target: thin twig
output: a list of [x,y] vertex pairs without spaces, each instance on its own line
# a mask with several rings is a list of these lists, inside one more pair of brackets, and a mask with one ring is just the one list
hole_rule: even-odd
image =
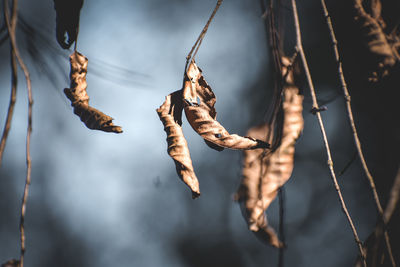
[[[10,40],[10,46],[11,68],[12,72],[11,83],[12,84],[11,88],[11,92],[6,121],[3,131],[2,137],[0,143],[0,166],[1,166],[3,154],[5,149],[7,139],[11,125],[16,98],[17,86],[18,78],[17,67],[17,63],[14,50]],[[14,9],[13,11],[13,15],[11,19],[11,23],[6,23],[7,31],[13,34],[11,35],[15,34],[16,22],[16,16],[14,16]],[[8,9],[5,8],[7,4],[5,0],[4,0],[3,4],[3,13],[5,18],[9,18],[8,15]],[[6,36],[10,35],[8,32]]]
[[20,225],[21,252],[20,259],[20,267],[23,267],[24,263],[25,245],[25,233],[24,224],[26,209],[26,205],[29,191],[29,187],[31,182],[31,168],[30,145],[30,140],[32,129],[32,111],[33,101],[31,85],[30,75],[28,70],[20,55],[17,45],[16,38],[15,30],[17,23],[17,12],[18,0],[13,0],[13,6],[11,23],[9,18],[8,9],[8,0],[4,0],[5,17],[10,39],[11,46],[17,60],[24,73],[27,85],[28,97],[28,122],[26,142],[26,161],[27,169],[26,178],[22,200],[21,208]]
[[[346,110],[348,115],[348,119],[353,133],[354,142],[357,149],[358,154],[361,161],[364,172],[368,179],[374,198],[380,219],[381,219],[385,225],[387,221],[384,219],[382,206],[377,192],[374,180],[367,166],[361,146],[354,120],[351,104],[351,99],[344,76],[342,67],[342,63],[340,57],[337,44],[337,40],[335,34],[332,24],[331,19],[326,6],[325,0],[321,0],[321,3],[326,20],[329,30],[332,41],[333,48],[336,61],[338,69],[338,73],[341,84],[343,90],[346,106]],[[384,233],[385,237],[385,241],[388,251],[389,256],[393,267],[396,266],[393,255],[387,231],[386,232],[386,228]]]
[[[384,221],[388,224],[395,209],[396,208],[400,193],[400,167],[399,169],[393,183],[390,194],[390,197],[383,216]],[[373,235],[374,235],[374,239],[372,239],[374,243],[369,248],[368,246],[365,248],[367,252],[372,254],[371,259],[371,263],[372,262],[371,266],[376,266],[378,259],[378,254],[382,237],[386,229],[386,225],[381,220],[375,228]]]
[[341,171],[338,173],[338,177],[342,176],[348,169],[353,163],[357,157],[358,154],[356,150],[353,154],[352,158],[348,161]]
[[[327,161],[331,176],[333,182],[339,198],[342,208],[342,209],[346,216],[352,230],[356,243],[358,246],[360,255],[363,261],[364,267],[366,267],[366,262],[363,248],[355,227],[350,215],[348,211],[341,192],[340,187],[337,181],[336,176],[333,165],[333,161],[331,156],[330,147],[328,142],[326,133],[325,129],[320,112],[317,112],[316,114],[322,134],[328,160]],[[313,102],[313,108],[318,110],[319,108],[314,87],[313,84],[304,51],[302,45],[301,35],[299,22],[296,4],[296,0],[291,0],[292,4],[294,20],[295,27],[296,33],[296,49],[299,51],[303,65],[308,84],[312,98]]]
[[268,9],[263,0],[260,0],[260,6],[263,20],[269,46],[267,47],[269,48],[272,60],[274,75],[274,89],[273,96],[265,117],[266,123],[269,125],[266,137],[266,141],[271,143],[271,148],[268,152],[263,154],[264,156],[275,151],[280,145],[282,137],[283,114],[282,99],[283,85],[286,77],[284,76],[290,72],[288,71],[282,78],[282,58],[284,54],[280,40],[280,35],[281,31],[278,32],[275,20],[275,10],[273,0],[270,0]]
[[[194,60],[196,54],[202,42],[210,24],[223,1],[224,0],[218,0],[216,5],[211,15],[203,29],[199,35],[195,43],[191,49],[189,53],[186,58],[185,70],[185,74],[186,74],[186,70],[189,63],[190,59]],[[195,49],[197,50],[195,52],[192,57],[192,54]]]
[[399,200],[400,196],[400,168],[399,168],[395,179],[390,193],[390,198],[384,212],[384,220],[387,222],[389,222],[394,211]]
[[280,247],[279,250],[278,263],[278,267],[283,267],[284,265],[284,256],[286,241],[285,242],[284,222],[284,215],[285,199],[284,186],[280,187],[278,192],[279,202],[279,238],[284,245],[285,246]]

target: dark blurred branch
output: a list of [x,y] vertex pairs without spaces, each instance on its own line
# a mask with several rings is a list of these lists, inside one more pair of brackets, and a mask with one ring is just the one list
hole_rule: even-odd
[[[363,169],[368,179],[374,198],[380,219],[381,219],[385,225],[387,221],[383,218],[383,211],[379,197],[376,188],[374,180],[369,170],[364,157],[354,120],[351,104],[351,99],[344,76],[342,67],[342,63],[340,57],[337,45],[337,41],[329,13],[328,12],[325,1],[321,0],[321,3],[326,20],[329,30],[334,52],[335,57],[338,69],[338,73],[341,84],[343,90],[348,118],[352,131],[355,145],[362,164]],[[388,251],[392,266],[396,266],[393,256],[388,234],[386,229],[384,233],[385,237],[385,241]],[[379,14],[375,15],[380,18],[380,8],[379,9]],[[375,5],[380,6],[379,0],[374,2],[379,2],[379,4],[375,3]]]
[[[284,226],[284,221],[285,215],[284,217],[285,199],[284,186],[281,186],[278,192],[279,202],[279,239],[280,239],[282,243],[286,245],[285,235]],[[284,254],[286,246],[283,246],[279,248],[278,265],[278,267],[283,267],[284,265]]]
[[280,41],[280,35],[281,31],[278,31],[275,19],[276,7],[274,9],[273,0],[270,0],[269,8],[266,7],[264,0],[260,0],[260,5],[266,33],[268,39],[270,52],[272,60],[272,68],[274,72],[274,91],[272,100],[267,113],[267,123],[269,126],[269,130],[266,141],[271,143],[271,147],[270,152],[274,152],[280,145],[282,137],[283,125],[283,114],[282,99],[283,85],[286,78],[282,76],[282,58],[284,55]]
[[[281,48],[280,35],[275,20],[275,13],[276,9],[274,7],[273,0],[270,0],[269,9],[267,9],[264,0],[260,0],[260,4],[261,12],[264,23],[266,33],[269,43],[269,53],[272,57],[274,76],[274,92],[272,100],[267,116],[268,133],[266,137],[267,142],[271,141],[271,153],[278,149],[281,144],[283,132],[283,111],[282,100],[283,84],[286,79],[285,75],[282,76],[283,71],[282,66],[282,58],[284,54]],[[283,245],[279,247],[278,258],[278,267],[284,267],[284,253],[286,248],[284,228],[284,188],[283,186],[278,189],[279,207],[279,238]],[[261,160],[262,162],[267,153],[263,153]],[[286,71],[287,76],[291,71]]]
[[7,29],[6,24],[2,24],[4,25],[1,25],[0,30],[0,47],[4,41],[5,42],[8,38],[8,32],[6,31]]
[[353,163],[357,157],[357,154],[359,153],[355,152],[354,153],[352,157],[339,173],[338,172],[338,177],[343,175]]
[[384,217],[383,217],[386,222],[389,222],[398,203],[400,196],[400,168],[399,168],[391,190],[390,197],[389,201],[384,212]]
[[[30,140],[32,128],[32,109],[33,103],[31,85],[30,75],[28,70],[20,55],[20,54],[17,46],[15,28],[16,30],[18,12],[17,14],[18,0],[13,0],[13,5],[11,19],[8,13],[9,8],[8,5],[8,0],[4,0],[4,14],[9,35],[12,52],[17,60],[24,73],[27,85],[28,97],[28,122],[26,142],[26,160],[27,168],[26,179],[22,201],[21,208],[20,226],[21,244],[20,267],[23,267],[24,260],[25,246],[25,235],[24,222],[26,210],[26,204],[30,185],[31,181],[31,169],[30,146]],[[13,72],[17,68],[13,66]]]
[[[378,254],[380,241],[382,237],[382,233],[384,233],[385,241],[388,234],[386,228],[386,224],[388,224],[396,207],[399,200],[400,192],[400,168],[399,168],[392,187],[389,200],[385,210],[383,214],[383,222],[379,223],[376,228],[374,233],[375,235],[375,243],[373,249],[373,260],[377,260]],[[396,264],[391,250],[389,250],[389,256],[393,267],[397,265]]]
[[[320,127],[323,138],[324,143],[326,150],[328,160],[327,161],[331,176],[333,182],[339,198],[342,208],[342,209],[345,214],[353,232],[354,237],[359,249],[359,252],[365,267],[366,267],[366,262],[362,244],[358,236],[357,231],[352,220],[345,203],[336,176],[331,155],[330,148],[327,138],[325,129],[320,112],[317,112],[316,114]],[[300,28],[297,10],[296,1],[292,0],[292,4],[294,21],[296,33],[296,47],[300,54],[304,69],[313,102],[313,108],[319,110],[318,104],[315,91],[305,55],[302,44]]]
[[[384,224],[382,220],[377,224],[374,231],[368,238],[364,246],[368,261],[371,267],[377,266],[378,260],[382,261],[379,263],[382,265],[385,258],[383,253],[382,244],[382,237],[386,229],[386,225],[390,222],[391,217],[398,203],[400,194],[400,167],[394,180],[392,188],[390,193],[390,197],[384,213],[383,219],[385,220],[386,224]],[[358,259],[354,267],[360,267],[360,259]]]

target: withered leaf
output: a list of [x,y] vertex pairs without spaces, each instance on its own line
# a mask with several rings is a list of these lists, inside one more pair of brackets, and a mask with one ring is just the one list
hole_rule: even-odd
[[362,4],[362,0],[354,0],[355,20],[359,26],[364,40],[365,45],[369,51],[371,56],[369,58],[372,64],[374,65],[372,75],[370,78],[371,81],[377,81],[381,77],[388,75],[388,69],[394,66],[399,59],[399,55],[397,51],[393,48],[389,41],[387,36],[384,32],[382,28],[383,23],[379,23],[381,18],[375,18],[373,17],[365,11]]
[[120,126],[116,126],[112,123],[113,118],[90,106],[89,105],[89,97],[86,91],[87,86],[86,79],[88,60],[85,56],[75,51],[70,55],[70,64],[71,68],[70,75],[70,88],[65,88],[64,92],[71,102],[71,106],[74,108],[74,112],[89,129],[100,130],[107,132],[122,133],[122,130]]
[[2,264],[1,267],[20,267],[20,261],[13,259],[10,260]]
[[249,137],[244,137],[234,134],[229,134],[227,130],[216,120],[216,112],[214,107],[216,100],[216,98],[211,88],[205,80],[200,69],[199,69],[193,61],[189,66],[186,74],[183,92],[185,114],[191,126],[206,142],[209,146],[219,151],[225,148],[245,150],[245,149],[267,148],[270,146],[266,142]]
[[[256,149],[254,150],[247,150],[243,151],[243,158],[242,181],[237,194],[237,199],[240,203],[242,208],[242,212],[248,224],[250,230],[254,232],[258,237],[275,247],[279,248],[283,246],[274,230],[268,223],[265,213],[263,202],[264,197],[261,190],[262,184],[262,176],[265,175],[265,169],[267,164],[263,149]],[[248,131],[248,135],[251,135],[257,138],[266,138],[269,130],[267,124],[263,124],[252,128]],[[275,195],[270,197],[275,198]]]
[[[287,67],[290,61],[283,57],[283,68],[282,73],[286,78],[283,93],[284,94],[283,107],[284,117],[282,138],[280,146],[275,151],[265,155],[264,151],[260,149],[244,151],[243,163],[242,180],[241,185],[238,191],[237,198],[244,207],[244,214],[249,226],[249,229],[256,233],[272,245],[276,247],[282,247],[283,245],[279,240],[274,230],[268,224],[265,212],[273,200],[276,198],[279,188],[285,184],[290,177],[294,166],[294,160],[295,144],[302,131],[304,122],[303,123],[302,110],[303,96],[299,94],[299,89],[294,85],[293,70],[288,71]],[[264,124],[251,128],[247,134],[260,139],[266,139],[269,131],[268,125]]]
[[[62,48],[67,49],[76,41],[78,32],[80,13],[83,4],[83,0],[54,0],[54,7],[56,11],[56,38],[59,44]],[[68,40],[65,40],[67,34]]]
[[196,198],[200,196],[199,183],[194,171],[186,139],[185,138],[181,126],[181,116],[183,107],[182,98],[182,89],[167,96],[165,102],[156,110],[164,126],[164,129],[167,135],[168,153],[175,163],[177,173],[180,178],[192,191],[192,198]]

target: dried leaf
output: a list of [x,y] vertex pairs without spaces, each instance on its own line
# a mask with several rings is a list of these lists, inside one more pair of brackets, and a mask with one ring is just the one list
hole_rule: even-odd
[[201,71],[193,61],[189,66],[187,72],[187,77],[185,77],[185,83],[183,91],[184,105],[185,113],[188,120],[193,129],[200,135],[201,135],[208,145],[213,148],[220,151],[224,148],[237,149],[241,150],[246,149],[266,148],[270,146],[266,142],[249,137],[244,137],[234,134],[229,134],[226,130],[216,119],[216,112],[214,107],[216,100],[216,98],[211,88],[207,83],[201,73]]
[[115,126],[112,122],[113,118],[90,106],[89,105],[89,97],[86,91],[87,86],[86,79],[88,60],[85,56],[75,51],[75,52],[71,54],[70,59],[71,70],[70,75],[71,88],[65,88],[64,92],[71,102],[71,104],[74,108],[74,113],[79,116],[81,120],[89,129],[100,130],[107,132],[122,133],[122,130],[120,126]]
[[[374,65],[374,69],[370,78],[371,81],[377,81],[381,77],[388,75],[388,69],[394,66],[396,62],[399,58],[399,54],[397,52],[390,44],[386,35],[383,30],[378,18],[374,18],[364,10],[361,0],[354,0],[354,6],[356,14],[355,20],[359,25],[362,34],[364,39],[365,44],[371,55],[372,64]],[[379,12],[376,9],[375,12]]]
[[[243,168],[242,172],[243,178],[237,195],[237,199],[241,205],[243,214],[248,223],[249,229],[255,233],[260,238],[275,247],[279,248],[283,246],[273,228],[268,225],[267,219],[263,207],[263,198],[261,194],[262,179],[261,178],[265,171],[265,165],[267,164],[263,149],[256,149],[254,150],[247,150],[243,151]],[[248,135],[251,135],[257,138],[267,138],[267,134],[269,130],[268,125],[264,124],[252,128],[248,131]]]
[[[76,41],[78,32],[80,13],[83,4],[83,0],[54,0],[54,7],[56,11],[56,37],[59,44],[62,48],[67,49],[72,45],[72,43]],[[65,40],[66,34],[68,37],[68,41]]]
[[[286,82],[283,91],[284,96],[283,105],[284,118],[283,125],[283,130],[281,143],[277,150],[266,155],[262,149],[244,151],[243,166],[243,179],[236,198],[244,205],[244,214],[249,225],[249,229],[256,233],[272,245],[276,247],[282,247],[283,245],[279,240],[274,230],[268,224],[265,212],[271,203],[276,197],[279,188],[285,184],[290,177],[293,169],[294,161],[294,146],[303,128],[302,106],[303,96],[299,94],[299,90],[294,84],[293,71],[291,68],[287,74],[289,62],[285,57],[282,61],[284,65],[282,73],[286,78]],[[247,134],[259,139],[266,139],[269,131],[267,124],[251,128]]]
[[168,153],[175,163],[177,174],[184,183],[188,185],[192,192],[192,198],[196,198],[200,196],[199,183],[193,169],[192,163],[188,146],[181,127],[181,116],[183,107],[182,98],[182,89],[167,96],[165,102],[156,110],[164,126],[164,129],[167,134]]
[[20,261],[13,259],[10,260],[1,265],[1,267],[20,267]]

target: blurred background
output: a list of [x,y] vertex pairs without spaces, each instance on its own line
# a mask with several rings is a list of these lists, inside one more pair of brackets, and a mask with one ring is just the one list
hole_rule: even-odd
[[[190,190],[178,179],[173,161],[167,154],[166,134],[155,111],[169,93],[181,88],[186,56],[215,6],[215,0],[155,0],[127,1],[86,0],[81,11],[78,51],[89,58],[87,81],[91,105],[114,118],[114,124],[123,126],[124,134],[118,135],[88,130],[74,113],[62,89],[69,86],[69,51],[62,50],[55,40],[55,14],[53,0],[19,1],[18,45],[31,73],[34,98],[32,148],[32,183],[27,206],[26,225],[27,248],[25,266],[97,266],[169,266],[196,267],[211,266],[252,267],[277,265],[279,251],[262,243],[248,230],[237,203],[232,200],[241,180],[241,152],[234,151],[217,152],[208,148],[184,119],[183,126],[202,193],[200,199],[192,200]],[[245,134],[248,128],[263,121],[272,95],[272,72],[269,68],[267,41],[258,1],[230,0],[223,3],[212,23],[196,58],[197,63],[217,96],[218,119],[230,133]],[[316,118],[310,114],[311,100],[306,87],[304,109],[305,127],[296,147],[295,166],[292,177],[285,186],[285,231],[286,237],[285,266],[353,266],[358,252],[350,229],[340,207],[326,164],[325,152]],[[329,108],[323,115],[337,172],[341,171],[354,157],[355,149],[348,124],[329,39],[320,3],[298,2],[305,47],[320,102]],[[19,72],[17,103],[0,173],[0,263],[19,256],[19,222],[21,198],[25,181],[25,139],[27,124],[27,96],[23,73]],[[375,176],[384,207],[398,163],[396,131],[391,131],[391,124],[382,119],[378,102],[373,109],[368,101],[374,101],[373,89],[367,88],[363,91],[350,91],[354,100],[356,119],[369,166]],[[376,222],[376,210],[368,184],[357,158],[338,180],[362,241],[372,232]],[[10,93],[9,45],[7,41],[0,46],[0,126],[4,126]],[[267,212],[270,223],[277,229],[279,220],[278,205],[276,200]],[[293,53],[292,21],[287,19],[288,54]],[[328,0],[334,14],[342,10],[342,6]],[[287,18],[291,16],[291,6],[287,3]],[[393,239],[399,240],[398,229]]]

